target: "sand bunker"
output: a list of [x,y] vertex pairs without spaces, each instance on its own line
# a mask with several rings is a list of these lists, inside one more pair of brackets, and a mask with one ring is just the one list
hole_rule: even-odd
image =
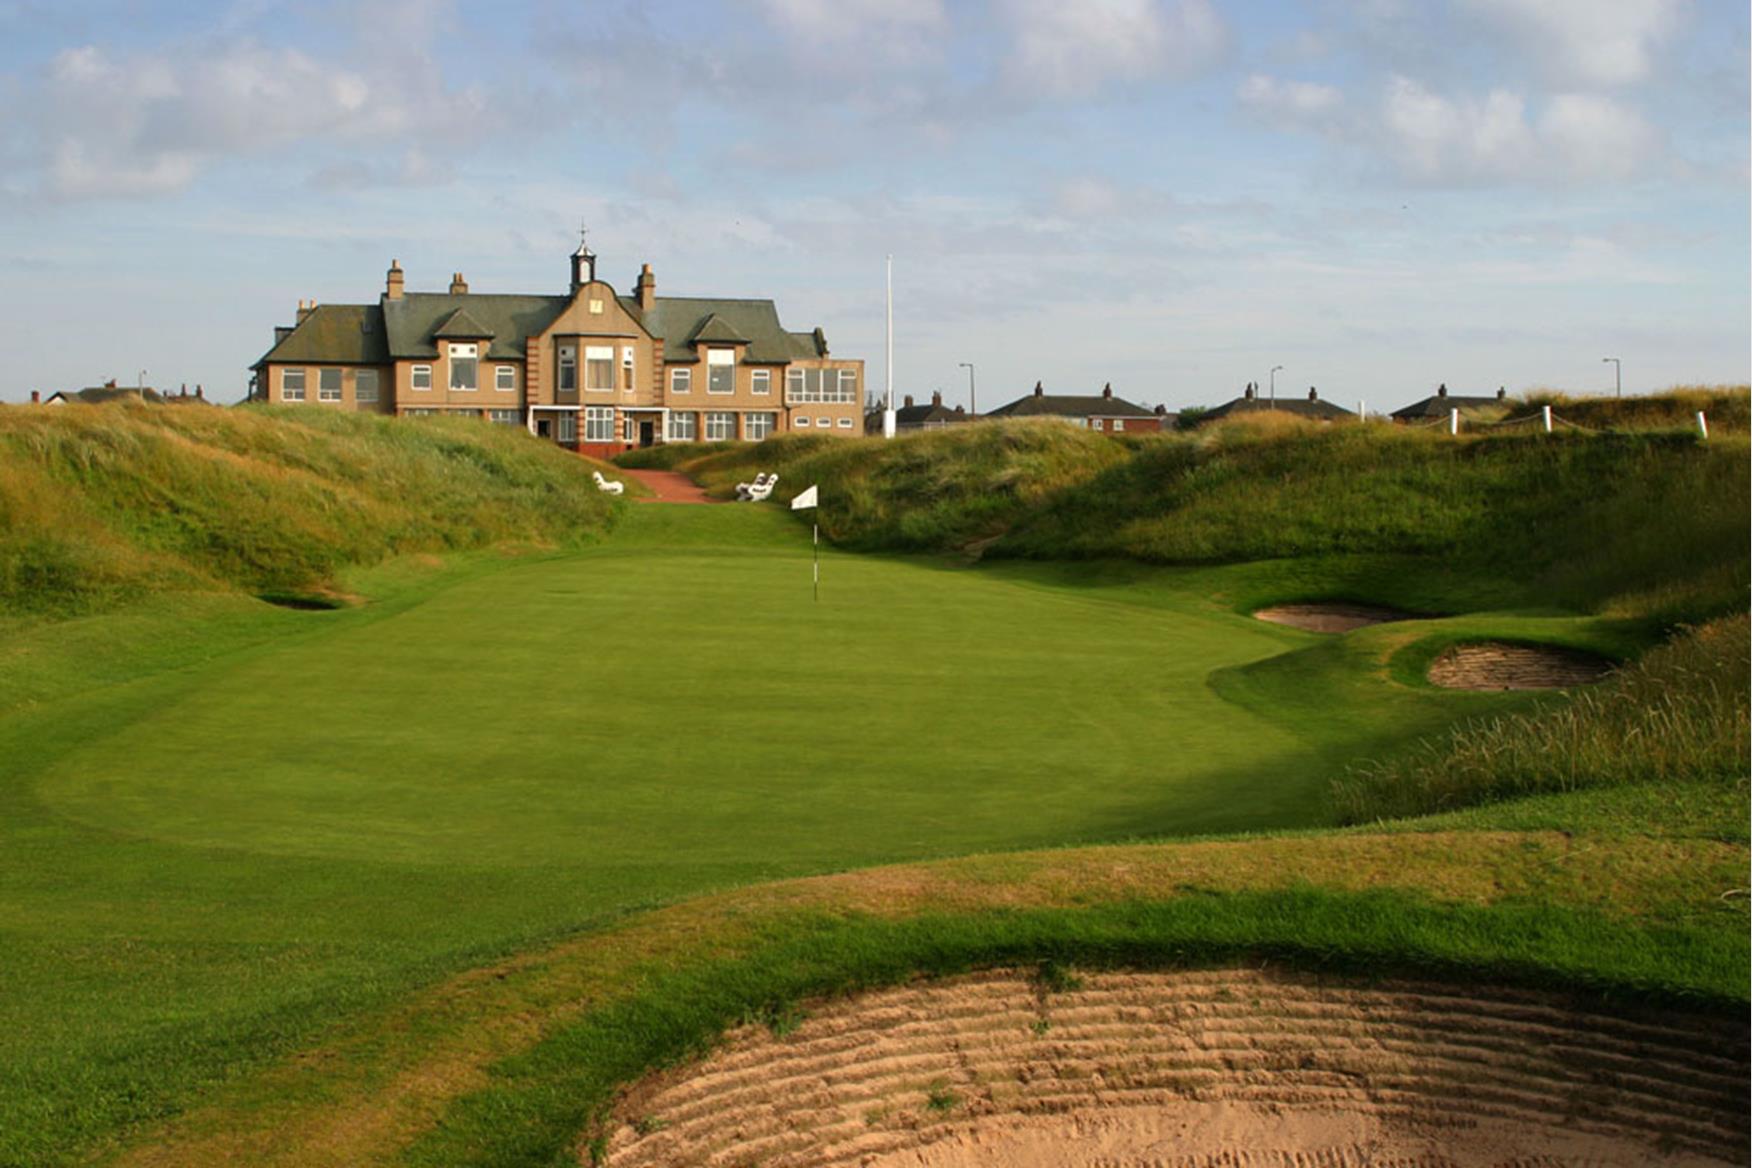
[[1253,614],[1257,619],[1315,632],[1342,633],[1370,625],[1415,619],[1415,615],[1386,607],[1340,602],[1278,605],[1258,610]]
[[881,992],[820,1008],[782,1039],[757,1026],[737,1031],[713,1057],[640,1084],[618,1106],[605,1162],[613,1168],[680,1165],[838,1168],[1203,1168],[1497,1165],[1506,1168],[1746,1164],[1748,1048],[1745,1026],[1660,1011],[1601,1013],[1557,995],[1403,982],[1369,984],[1303,975],[1230,970],[1155,974],[1091,974],[1065,992],[1049,993],[1024,973],[1001,971]]
[[1445,651],[1430,667],[1428,674],[1430,682],[1441,687],[1475,690],[1513,690],[1566,688],[1596,682],[1612,671],[1613,663],[1593,654],[1553,647],[1486,642],[1456,646]]

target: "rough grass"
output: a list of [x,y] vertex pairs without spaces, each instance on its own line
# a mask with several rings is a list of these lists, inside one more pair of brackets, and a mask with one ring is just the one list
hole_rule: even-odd
[[437,419],[396,419],[312,408],[174,409],[118,404],[0,411],[0,611],[66,615],[91,611],[156,592],[228,590],[295,596],[329,592],[339,571],[404,553],[451,551],[514,541],[564,545],[585,541],[607,529],[613,505],[591,486],[588,463],[512,428]]
[[1523,396],[1511,412],[1520,415],[1550,404],[1554,415],[1566,422],[1594,429],[1664,429],[1691,430],[1696,412],[1704,412],[1712,433],[1747,433],[1752,394],[1746,386],[1680,386],[1655,394],[1626,397],[1574,396],[1551,390],[1537,390]]
[[1653,650],[1605,682],[1522,713],[1465,722],[1391,759],[1355,766],[1334,785],[1335,803],[1344,819],[1355,822],[1445,811],[1485,802],[1608,785],[1744,782],[1752,762],[1748,710],[1752,695],[1752,658],[1747,647],[1752,626],[1745,614],[1709,623]]
[[747,445],[739,442],[720,441],[715,442],[666,443],[624,452],[611,459],[618,466],[635,469],[672,470],[684,463]]

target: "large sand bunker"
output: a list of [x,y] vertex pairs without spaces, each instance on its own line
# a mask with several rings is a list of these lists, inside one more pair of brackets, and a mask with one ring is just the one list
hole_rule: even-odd
[[1258,610],[1253,614],[1257,619],[1310,631],[1328,633],[1343,633],[1371,625],[1416,619],[1416,615],[1387,607],[1344,602],[1322,602],[1276,605]]
[[1440,687],[1476,690],[1512,690],[1565,688],[1597,682],[1614,669],[1612,662],[1592,654],[1554,647],[1485,642],[1455,646],[1443,652],[1429,667],[1429,680]]
[[622,1100],[606,1151],[610,1168],[681,1165],[837,1168],[1201,1168],[1497,1165],[1506,1168],[1747,1164],[1747,1037],[1744,1025],[1651,1010],[1601,1013],[1552,994],[1400,982],[1368,984],[1306,975],[1232,971],[1092,974],[1064,992],[1046,992],[1036,978],[1008,970],[884,991],[819,1009],[783,1038],[757,1026],[740,1029],[709,1059],[644,1082]]

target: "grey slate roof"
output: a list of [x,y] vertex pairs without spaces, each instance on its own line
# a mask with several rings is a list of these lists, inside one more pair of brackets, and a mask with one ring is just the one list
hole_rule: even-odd
[[753,300],[658,296],[651,311],[640,314],[636,297],[621,297],[621,304],[643,323],[648,333],[665,338],[664,360],[669,363],[695,362],[700,358],[692,345],[697,340],[748,343],[743,360],[749,363],[781,363],[824,356],[828,353],[819,329],[812,333],[791,333],[783,328],[772,300]]
[[489,339],[495,334],[475,320],[466,307],[458,309],[447,318],[433,334],[434,338],[457,339]]
[[59,391],[49,396],[48,401],[77,404],[101,404],[118,400],[140,400],[150,403],[164,403],[167,399],[149,386],[143,390],[137,387],[107,386],[88,387],[75,391]]
[[465,293],[456,295],[432,293],[407,293],[399,299],[381,302],[390,355],[398,359],[438,356],[436,341],[444,327],[459,315],[464,315],[466,329],[473,330],[466,339],[491,338],[484,355],[488,358],[524,359],[527,338],[546,329],[570,302],[570,297]]
[[1118,397],[1105,394],[1085,395],[1044,394],[1037,383],[1035,393],[1023,397],[991,411],[989,417],[1053,416],[1058,417],[1155,417],[1154,412]]
[[1504,396],[1471,396],[1450,394],[1442,391],[1391,413],[1389,417],[1400,420],[1409,420],[1433,418],[1446,418],[1452,409],[1468,410],[1503,405]]
[[265,354],[257,364],[269,362],[295,362],[349,364],[387,364],[389,359],[383,315],[377,305],[324,304],[316,307],[303,322]]
[[915,427],[927,425],[960,423],[972,420],[977,415],[968,415],[964,409],[956,409],[944,406],[939,403],[924,403],[926,404],[904,406],[896,410],[896,427]]
[[1240,413],[1276,411],[1318,421],[1328,421],[1355,417],[1353,412],[1327,401],[1302,397],[1279,397],[1275,403],[1266,398],[1244,396],[1215,407],[1200,416],[1195,424],[1199,426]]

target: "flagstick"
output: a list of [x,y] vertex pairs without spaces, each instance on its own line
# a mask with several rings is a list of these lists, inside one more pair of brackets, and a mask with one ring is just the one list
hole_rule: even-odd
[[818,522],[812,525],[813,567],[813,596],[815,601],[819,602],[819,531]]

